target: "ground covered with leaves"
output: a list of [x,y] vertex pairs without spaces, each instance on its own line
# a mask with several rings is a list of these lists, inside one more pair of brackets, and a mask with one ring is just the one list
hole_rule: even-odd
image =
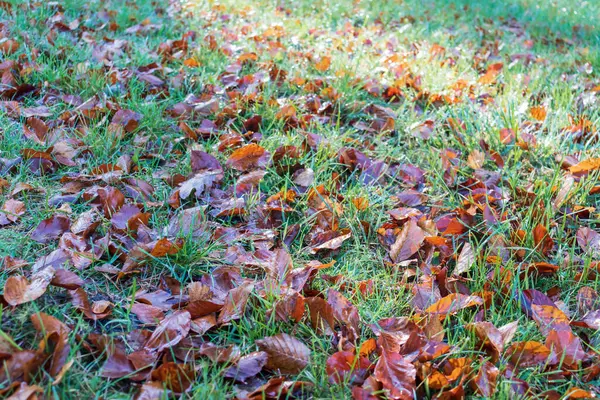
[[501,7],[473,1],[305,1],[43,1],[0,1],[0,398],[58,398],[336,399],[591,398],[600,395],[600,160],[598,99],[600,90],[600,4],[593,2],[506,0]]

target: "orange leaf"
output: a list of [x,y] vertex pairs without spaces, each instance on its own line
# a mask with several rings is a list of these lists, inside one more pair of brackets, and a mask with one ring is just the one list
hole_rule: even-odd
[[196,59],[192,58],[187,58],[189,59],[184,60],[183,64],[188,67],[192,68],[199,67],[200,65],[200,64]]
[[470,296],[457,293],[451,293],[438,301],[425,310],[426,313],[439,314],[443,315],[455,313],[462,309],[483,304],[483,300],[477,296]]
[[479,83],[484,84],[489,84],[493,83],[496,79],[496,78],[500,73],[503,67],[503,63],[499,62],[500,63],[495,63],[490,65],[487,70],[485,74],[478,79]]
[[328,70],[331,64],[331,60],[329,56],[324,56],[313,66],[320,72],[324,72]]
[[539,121],[544,121],[546,118],[547,112],[545,107],[543,106],[534,106],[529,109],[530,113],[533,118]]
[[519,342],[515,343],[508,348],[506,353],[512,363],[516,366],[521,366],[525,367],[541,365],[548,363],[552,363],[555,361],[551,351],[544,344],[534,341],[527,341],[523,342]]
[[573,166],[569,167],[569,171],[573,174],[586,174],[592,171],[599,170],[600,168],[600,158],[589,158],[591,159],[584,160]]

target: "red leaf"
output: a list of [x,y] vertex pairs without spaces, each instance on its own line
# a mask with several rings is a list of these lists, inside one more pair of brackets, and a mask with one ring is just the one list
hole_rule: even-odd
[[415,347],[419,348],[425,344],[425,336],[421,329],[416,324],[406,317],[396,318],[393,317],[380,320],[375,324],[369,325],[378,338],[378,343],[382,349],[388,352],[406,354],[404,351],[407,344],[411,351]]
[[504,341],[502,333],[492,323],[484,321],[469,324],[465,327],[468,329],[472,329],[479,340],[479,345],[485,349],[491,357],[492,361],[495,362],[499,359],[499,356],[503,353],[504,345]]
[[406,400],[411,400],[415,397],[416,386],[415,382],[416,374],[416,369],[412,364],[405,360],[403,356],[397,353],[392,353],[383,351],[376,365],[374,372],[374,376],[382,385],[387,394],[389,399]]
[[360,334],[360,317],[357,308],[340,293],[332,289],[328,289],[328,303],[331,305],[335,319],[343,325],[345,336],[352,342],[356,342]]
[[557,330],[553,329],[549,333],[546,339],[546,347],[555,352],[558,360],[567,366],[572,367],[576,367],[578,362],[585,360],[588,357],[582,347],[581,341],[570,329],[566,330]]
[[497,378],[499,374],[499,370],[493,364],[488,361],[484,361],[480,367],[476,376],[470,382],[471,386],[476,393],[484,397],[489,398],[494,394],[496,388]]
[[333,333],[335,326],[333,309],[327,301],[319,297],[312,297],[304,299],[309,309],[311,324],[318,334],[327,333]]
[[267,316],[268,319],[273,312],[276,320],[286,322],[290,320],[295,321],[297,324],[302,318],[305,311],[305,302],[304,297],[297,292],[293,292],[286,295],[275,303],[272,310],[269,310]]
[[329,377],[329,382],[333,384],[338,384],[343,382],[347,382],[351,384],[362,384],[370,370],[372,364],[366,357],[358,356],[353,352],[349,351],[339,351],[330,356],[327,360],[326,365],[326,371]]

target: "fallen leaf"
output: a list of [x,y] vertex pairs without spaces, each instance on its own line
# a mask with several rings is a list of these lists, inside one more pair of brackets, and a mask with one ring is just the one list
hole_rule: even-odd
[[444,315],[453,314],[463,309],[483,304],[483,300],[477,296],[469,296],[458,293],[451,293],[430,306],[424,311],[427,313]]
[[165,349],[173,347],[188,335],[191,327],[191,317],[189,312],[179,310],[181,311],[176,311],[166,317],[162,320],[149,338],[144,342],[144,348],[151,351],[160,352]]
[[326,372],[329,378],[329,382],[333,384],[338,384],[346,382],[350,384],[362,384],[369,373],[371,368],[371,363],[366,357],[358,356],[353,352],[349,351],[339,351],[330,356],[327,360],[326,365]]
[[390,257],[394,263],[405,261],[418,251],[425,238],[425,235],[423,231],[414,220],[411,219],[404,225],[402,230],[390,248]]
[[51,217],[40,222],[39,224],[31,234],[31,239],[40,243],[47,243],[58,238],[65,232],[69,230],[70,226],[70,220],[66,216],[60,215],[55,215]]
[[246,308],[246,304],[254,287],[254,285],[250,283],[246,283],[229,291],[224,304],[218,318],[218,324],[225,324],[242,317]]
[[270,158],[270,155],[264,148],[257,144],[251,143],[233,152],[225,164],[236,170],[244,172],[256,168],[263,168],[267,166]]
[[471,246],[469,243],[465,243],[458,258],[454,271],[454,275],[460,275],[469,271],[474,263],[475,263],[476,259],[475,255]]
[[268,360],[266,367],[272,370],[278,371],[282,374],[297,374],[309,364],[310,360],[310,351],[308,347],[298,339],[287,334],[283,333],[277,335],[264,338],[256,341],[256,343],[260,349],[268,354]]
[[524,342],[520,342],[514,343],[506,350],[505,354],[513,365],[525,367],[536,366],[547,364],[551,365],[556,362],[555,358],[550,349],[543,344],[535,341],[526,341]]
[[575,165],[569,167],[569,172],[576,175],[587,174],[590,172],[600,169],[600,158],[591,158],[580,162]]
[[36,300],[44,294],[55,273],[55,269],[49,266],[32,275],[29,282],[24,276],[10,276],[6,281],[4,287],[4,298],[7,303],[14,306]]
[[381,383],[386,393],[388,398],[399,400],[411,400],[414,398],[416,389],[416,369],[412,364],[404,359],[404,357],[397,353],[391,353],[383,351],[375,367],[374,374],[375,379]]
[[258,352],[254,352],[240,358],[237,362],[235,366],[230,367],[224,372],[224,376],[235,380],[244,383],[250,378],[253,377],[259,373],[267,363],[268,359],[268,354],[262,350]]
[[327,56],[322,56],[319,61],[314,65],[316,70],[320,72],[324,72],[328,70],[331,64],[331,58]]

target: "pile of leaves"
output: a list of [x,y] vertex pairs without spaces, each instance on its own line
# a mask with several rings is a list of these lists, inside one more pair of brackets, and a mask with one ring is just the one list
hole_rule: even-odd
[[[471,71],[437,93],[428,88],[413,63],[425,52],[441,68],[454,68],[460,57],[438,44],[401,53],[399,44],[381,39],[374,50],[393,80],[368,73],[361,75],[333,65],[345,48],[321,54],[312,53],[309,39],[296,46],[282,25],[263,26],[247,11],[219,5],[183,8],[179,2],[150,6],[150,18],[118,19],[117,3],[65,10],[60,4],[2,3],[0,108],[8,128],[0,160],[1,230],[12,233],[10,247],[3,248],[0,347],[0,396],[27,399],[53,395],[53,387],[69,386],[69,375],[79,367],[145,399],[191,395],[208,370],[232,387],[229,396],[241,399],[308,398],[323,391],[318,384],[339,386],[356,400],[488,397],[507,395],[553,399],[596,397],[600,370],[600,296],[600,236],[595,205],[600,193],[597,125],[581,112],[558,130],[563,139],[573,144],[571,153],[559,153],[544,144],[550,110],[547,102],[533,101],[523,119],[482,135],[452,110],[463,106],[478,110],[503,107],[494,100],[504,91],[503,73],[511,62],[530,63],[532,55],[503,60],[493,42],[485,39],[470,60]],[[369,253],[388,281],[369,276],[357,281],[336,268],[346,255],[358,247]],[[391,31],[395,25],[377,21],[362,28],[348,23],[335,35],[349,39]],[[393,303],[394,293],[406,300],[393,314],[375,317],[360,307],[376,299]],[[429,162],[424,150],[412,161],[385,148],[401,149],[403,142],[413,141],[433,152]],[[15,20],[35,12],[51,13],[30,32],[19,32]],[[103,81],[100,92],[70,91],[61,79],[79,82]],[[50,51],[64,65],[67,77],[49,79]],[[513,168],[549,179],[544,183],[515,179],[506,171]],[[403,125],[399,108],[419,116],[417,124]],[[534,371],[559,390],[525,379]],[[70,59],[76,48],[92,57],[79,64]],[[497,323],[500,310],[513,310],[514,320]],[[586,81],[584,95],[593,97],[599,89]],[[148,63],[134,65],[135,52],[145,53]],[[325,372],[326,382],[311,377],[310,368]],[[573,297],[560,290],[558,282],[574,287]],[[357,94],[350,102],[338,82]],[[276,8],[279,16],[293,15],[294,9]],[[199,28],[185,29],[189,20],[201,20]],[[547,164],[557,165],[550,179]],[[281,64],[282,54],[294,67]]]

